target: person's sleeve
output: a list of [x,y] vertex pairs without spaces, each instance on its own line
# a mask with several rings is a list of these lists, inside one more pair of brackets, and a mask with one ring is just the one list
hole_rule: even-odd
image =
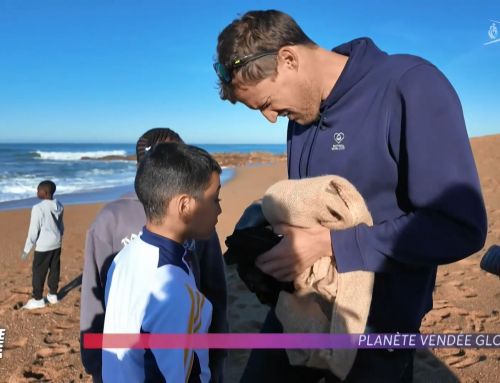
[[[141,332],[145,334],[194,334],[201,325],[202,316],[201,311],[206,302],[204,296],[186,284],[175,284],[177,285],[163,288],[154,288],[144,315]],[[160,349],[152,347],[151,351],[155,360],[155,363],[166,382],[188,382],[191,372],[199,371],[199,359],[194,349]]]
[[[212,304],[213,308],[212,321],[209,331],[211,333],[229,333],[228,309],[227,298],[227,285],[224,262],[219,239],[216,231],[205,245],[202,253],[200,262],[201,278],[201,290],[206,297]],[[228,350],[224,349],[212,349],[209,351],[210,357],[210,367],[212,374],[212,383],[220,383],[223,381],[224,366],[225,359],[228,355]]]
[[382,222],[370,227],[364,224],[345,230],[331,232],[332,247],[339,272],[362,270],[377,272],[397,270],[397,264],[418,267],[433,267],[454,262],[469,256],[480,250],[484,245],[487,233],[487,219],[482,193],[459,98],[451,85],[443,74],[432,65],[424,64],[413,68],[403,75],[399,82],[396,102],[400,105],[399,121],[391,121],[388,136],[397,136],[399,145],[398,174],[399,182],[398,189],[405,191],[407,199],[397,202],[410,207],[407,213],[395,219]]
[[104,300],[104,296],[105,286],[102,285],[103,278],[101,277],[105,263],[109,260],[113,252],[112,244],[108,241],[102,239],[94,228],[91,228],[87,234],[85,249],[85,256],[81,290],[81,309],[80,320],[81,342],[81,359],[86,372],[90,374],[100,371],[102,364],[102,350],[98,349],[84,349],[84,333],[93,333],[102,334],[104,326],[104,315],[105,311]]
[[24,252],[29,253],[34,245],[35,245],[40,233],[42,218],[42,213],[38,206],[35,206],[32,208],[30,222],[27,239],[25,245]]

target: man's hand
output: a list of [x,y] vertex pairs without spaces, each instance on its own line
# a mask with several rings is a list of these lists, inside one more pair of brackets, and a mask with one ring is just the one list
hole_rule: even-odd
[[24,261],[27,259],[28,253],[27,252],[23,252],[21,259]]
[[305,229],[288,226],[280,226],[273,229],[278,234],[282,234],[283,238],[280,243],[267,252],[261,255],[257,258],[256,265],[265,273],[272,276],[280,281],[292,281],[315,263],[320,257],[333,257],[333,252],[331,244],[330,230],[323,227]]

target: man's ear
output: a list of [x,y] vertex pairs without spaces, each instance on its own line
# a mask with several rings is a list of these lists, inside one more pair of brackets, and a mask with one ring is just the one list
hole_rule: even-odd
[[281,48],[278,53],[278,69],[289,69],[297,71],[299,63],[299,59],[297,51],[292,47],[287,46]]
[[138,169],[140,165],[138,161],[136,164],[136,169]]
[[179,196],[177,200],[177,204],[178,212],[180,219],[186,224],[190,222],[192,217],[194,200],[191,196],[184,194],[180,196]]

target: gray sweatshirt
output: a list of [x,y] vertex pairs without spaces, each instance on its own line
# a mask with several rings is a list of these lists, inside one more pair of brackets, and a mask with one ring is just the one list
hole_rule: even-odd
[[[105,310],[104,295],[108,270],[115,256],[133,239],[140,234],[146,222],[145,212],[135,193],[131,192],[108,204],[103,208],[94,221],[87,234],[83,275],[81,293],[81,316],[80,320],[81,340],[81,356],[83,364],[87,373],[100,376],[102,361],[102,350],[96,349],[83,349],[83,333],[103,333],[104,317]],[[210,333],[229,333],[227,301],[227,289],[224,262],[218,237],[215,231],[210,241],[194,241],[197,258],[193,263],[193,272],[199,289],[213,305],[212,323],[210,329]],[[227,350],[210,350],[210,365],[213,383],[221,383],[223,379],[224,360],[228,353]]]
[[39,252],[51,251],[61,247],[62,237],[64,233],[63,214],[64,209],[61,203],[54,199],[55,200],[43,200],[32,208],[30,224],[27,238],[24,249],[24,253],[29,253],[32,248],[36,244],[35,250]]

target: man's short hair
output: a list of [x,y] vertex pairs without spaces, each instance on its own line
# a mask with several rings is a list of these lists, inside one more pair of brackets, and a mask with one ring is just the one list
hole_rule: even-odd
[[41,189],[46,190],[49,195],[52,196],[55,194],[56,190],[56,186],[54,182],[49,180],[44,180],[46,181],[42,181],[38,186],[38,189]]
[[[217,55],[217,62],[224,64],[244,56],[269,51],[278,51],[283,47],[300,45],[317,46],[314,42],[307,36],[291,16],[283,12],[274,10],[266,11],[249,11],[226,27],[218,36]],[[229,100],[232,104],[236,103],[234,92],[235,84],[255,84],[267,78],[277,74],[277,55],[269,55],[252,61],[234,71],[234,76],[230,84],[219,81],[220,94],[221,100]]]
[[169,128],[163,128],[154,128],[149,130],[141,136],[137,142],[136,146],[136,150],[137,162],[140,162],[143,157],[148,150],[153,146],[161,142],[183,142],[180,136],[176,132]]
[[181,194],[187,194],[195,198],[200,198],[210,185],[213,172],[222,173],[221,167],[209,153],[202,149],[194,146],[173,142],[165,142],[157,145],[147,152],[140,164],[135,179],[135,190],[140,201],[143,205],[148,221],[157,223],[161,223],[166,214],[166,208],[174,196]]

